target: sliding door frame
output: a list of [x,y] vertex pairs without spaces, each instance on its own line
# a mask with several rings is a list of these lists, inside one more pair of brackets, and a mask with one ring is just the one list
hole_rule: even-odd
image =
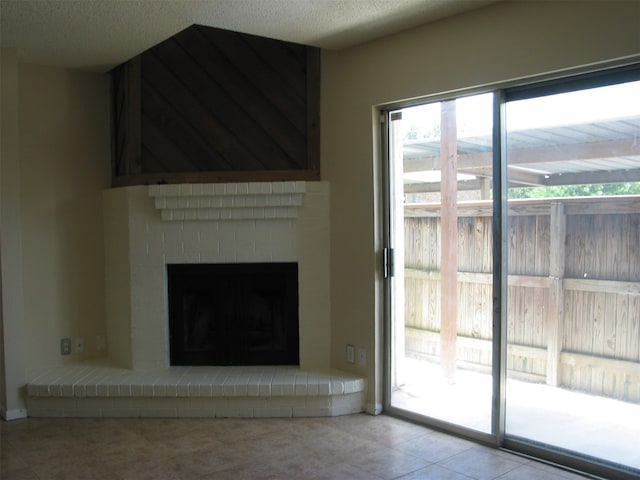
[[393,250],[392,225],[391,159],[389,131],[392,113],[404,108],[485,93],[494,93],[493,118],[493,156],[492,160],[493,176],[493,296],[492,319],[493,324],[492,353],[492,368],[493,384],[491,433],[488,434],[391,406],[392,370],[392,289],[393,275],[384,275],[383,335],[384,389],[383,407],[385,413],[427,425],[432,428],[563,467],[609,478],[631,479],[637,477],[635,472],[622,469],[616,464],[609,464],[604,460],[575,454],[557,447],[552,449],[505,433],[506,400],[507,303],[508,259],[507,157],[505,126],[505,109],[507,102],[635,80],[640,78],[640,54],[594,66],[568,70],[511,82],[503,82],[480,88],[466,89],[410,101],[398,102],[377,107],[382,126],[380,143],[382,180],[380,187],[383,197],[382,228],[382,268],[384,272],[389,271],[389,252]]

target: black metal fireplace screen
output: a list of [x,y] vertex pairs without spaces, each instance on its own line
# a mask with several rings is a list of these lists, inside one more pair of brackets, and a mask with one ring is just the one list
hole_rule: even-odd
[[170,346],[170,363],[174,365],[299,365],[298,286],[298,268],[296,263],[238,263],[234,264],[167,264],[168,283]]

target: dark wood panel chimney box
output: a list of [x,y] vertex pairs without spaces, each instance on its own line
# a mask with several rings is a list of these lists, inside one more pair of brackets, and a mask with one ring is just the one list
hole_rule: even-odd
[[112,186],[172,183],[207,183],[291,181],[320,180],[319,141],[320,49],[312,47],[204,26],[193,25],[112,70],[113,88],[113,135]]

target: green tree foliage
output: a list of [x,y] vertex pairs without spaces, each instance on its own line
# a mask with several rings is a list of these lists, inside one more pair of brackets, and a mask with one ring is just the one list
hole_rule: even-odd
[[640,194],[640,182],[632,182],[628,183],[600,184],[590,185],[570,185],[564,186],[513,188],[509,189],[509,198],[537,198],[589,196],[629,195],[636,194]]

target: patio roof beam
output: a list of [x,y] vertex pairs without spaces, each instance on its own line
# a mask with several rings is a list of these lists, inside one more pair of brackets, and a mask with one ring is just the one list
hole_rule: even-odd
[[581,172],[551,175],[543,180],[545,186],[577,185],[586,184],[618,183],[625,182],[636,182],[640,181],[640,168],[638,169],[591,172]]
[[[517,149],[509,150],[509,165],[526,165],[546,163],[554,163],[568,161],[598,159],[636,156],[640,155],[640,147],[634,139],[617,140],[539,147]],[[464,170],[482,168],[487,168],[491,166],[492,152],[481,152],[479,153],[460,153],[458,159],[458,170]],[[423,156],[425,157],[404,158],[404,172],[410,172],[421,171],[440,168],[440,156]]]

